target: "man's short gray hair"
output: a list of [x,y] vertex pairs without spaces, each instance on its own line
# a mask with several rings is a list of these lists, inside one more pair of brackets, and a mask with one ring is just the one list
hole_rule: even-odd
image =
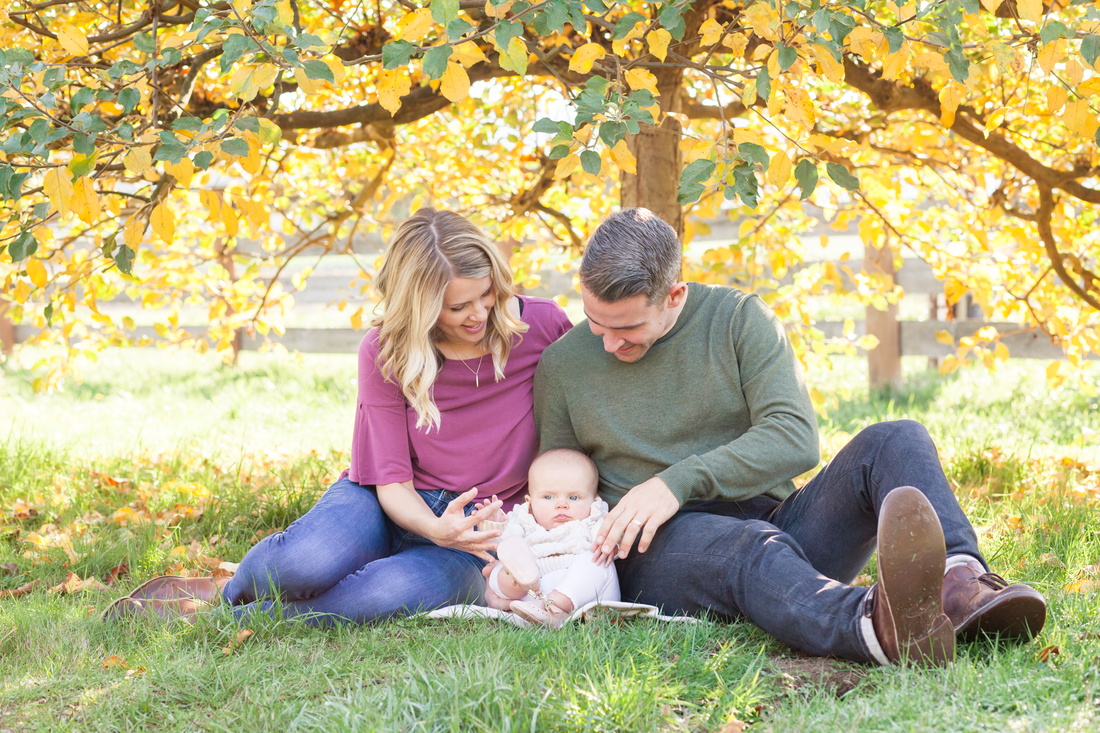
[[600,225],[589,239],[580,268],[580,278],[582,285],[600,301],[611,303],[641,295],[646,295],[648,305],[652,305],[668,295],[681,273],[682,246],[674,229],[650,210],[643,208],[627,208],[611,216]]

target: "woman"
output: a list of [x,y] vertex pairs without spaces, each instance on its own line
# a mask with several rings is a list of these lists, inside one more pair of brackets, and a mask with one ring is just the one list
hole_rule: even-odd
[[[358,623],[460,603],[482,603],[485,582],[481,572],[499,531],[476,532],[475,526],[503,506],[506,511],[524,495],[528,469],[537,452],[532,395],[534,372],[543,349],[570,329],[562,309],[549,300],[513,296],[510,265],[478,228],[456,213],[423,208],[397,228],[376,279],[383,314],[375,318],[359,352],[358,399],[350,467],[305,516],[251,548],[219,595],[240,615],[280,607],[285,616],[302,615],[315,624],[344,619]],[[116,606],[114,616],[145,609],[168,615],[193,610],[189,601],[170,609],[164,599],[217,600],[217,589],[212,579],[154,579]]]

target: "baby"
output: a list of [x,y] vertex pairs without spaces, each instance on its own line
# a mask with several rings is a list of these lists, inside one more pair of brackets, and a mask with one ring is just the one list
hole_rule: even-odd
[[613,601],[621,600],[616,568],[596,565],[589,549],[608,506],[597,494],[598,472],[594,463],[584,453],[558,448],[544,453],[533,462],[529,473],[528,502],[514,508],[508,516],[499,512],[494,522],[483,522],[483,529],[502,528],[501,540],[497,550],[498,562],[488,578],[486,596],[509,600],[509,609],[527,621],[558,628],[574,609],[597,599]]

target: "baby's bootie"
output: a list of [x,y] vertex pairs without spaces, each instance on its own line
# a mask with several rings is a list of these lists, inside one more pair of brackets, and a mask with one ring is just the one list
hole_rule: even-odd
[[514,600],[524,598],[528,592],[539,592],[540,573],[536,559],[524,539],[518,536],[510,536],[501,540],[496,550],[500,568],[493,573],[496,583],[495,591],[504,597]]
[[567,614],[551,604],[548,608],[546,603],[541,599],[513,600],[510,605],[510,610],[517,615],[533,624],[545,626],[555,629],[561,628],[566,618]]

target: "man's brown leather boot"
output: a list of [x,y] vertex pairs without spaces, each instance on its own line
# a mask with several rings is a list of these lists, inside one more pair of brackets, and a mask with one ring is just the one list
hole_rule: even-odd
[[878,527],[878,582],[871,590],[865,613],[870,615],[876,636],[884,654],[891,663],[925,666],[944,666],[953,661],[955,650],[955,633],[950,621],[943,612],[941,595],[946,555],[945,543],[941,525],[931,505],[923,493],[912,487],[899,487],[888,494],[880,509]]
[[1012,641],[1027,642],[1039,634],[1045,624],[1046,604],[1042,595],[1029,586],[1022,584],[1010,584],[997,574],[988,572],[975,560],[949,570],[944,577],[942,596],[943,609],[950,619],[959,638],[968,641],[984,634]]

